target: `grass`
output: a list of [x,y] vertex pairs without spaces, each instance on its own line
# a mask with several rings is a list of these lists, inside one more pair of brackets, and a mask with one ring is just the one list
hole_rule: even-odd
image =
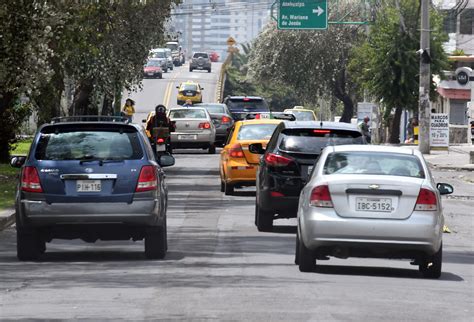
[[15,148],[9,153],[12,155],[26,155],[28,154],[31,143],[31,140],[22,140],[15,144]]
[[11,207],[13,207],[16,188],[17,182],[17,178],[19,171],[19,169],[11,167],[9,164],[0,164],[0,210]]
[[[15,193],[17,184],[19,169],[11,167],[9,164],[0,164],[0,210],[7,208],[13,207],[14,203]],[[22,140],[17,143],[14,149],[9,153],[12,155],[27,155],[31,144],[31,140]]]

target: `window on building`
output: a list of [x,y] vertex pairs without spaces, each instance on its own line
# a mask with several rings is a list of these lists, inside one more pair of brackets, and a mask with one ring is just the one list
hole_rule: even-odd
[[456,29],[457,17],[456,12],[453,10],[448,10],[444,11],[444,28],[443,28],[446,33],[456,33]]
[[474,9],[465,9],[461,12],[460,19],[460,33],[463,34],[469,34],[469,35],[473,34],[474,26]]
[[455,100],[451,99],[450,103],[449,124],[464,125],[468,124],[467,123],[467,115],[466,111],[467,107],[467,101],[463,100]]

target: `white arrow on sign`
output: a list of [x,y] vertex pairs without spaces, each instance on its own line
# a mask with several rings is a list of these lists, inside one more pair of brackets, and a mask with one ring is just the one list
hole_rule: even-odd
[[317,13],[318,17],[319,16],[324,13],[324,9],[322,9],[319,5],[317,9],[313,9],[312,11],[313,13]]

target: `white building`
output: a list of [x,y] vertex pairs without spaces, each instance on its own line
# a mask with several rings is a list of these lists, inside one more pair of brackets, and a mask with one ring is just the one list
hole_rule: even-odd
[[227,47],[226,41],[229,37],[233,37],[237,42],[237,44],[245,44],[251,42],[260,32],[270,19],[270,7],[273,1],[267,0],[260,1],[258,0],[184,0],[173,12],[172,27],[174,32],[181,35],[180,38],[183,48],[187,50],[188,56],[194,51],[216,51],[222,58],[226,55]]
[[445,49],[449,56],[455,53],[459,55],[460,51],[464,52],[464,56],[451,56],[450,59],[453,63],[453,70],[446,72],[446,79],[439,81],[437,88],[440,97],[437,102],[432,103],[438,113],[448,113],[450,125],[450,139],[451,143],[469,143],[470,122],[468,108],[468,103],[471,97],[470,84],[462,85],[457,82],[454,71],[459,67],[469,67],[474,69],[474,0],[439,0],[434,1],[438,8],[446,14],[444,24],[445,30],[449,36],[449,40],[445,45]]
[[445,48],[446,52],[451,53],[457,50],[462,50],[467,55],[474,55],[474,0],[433,0],[436,7],[446,14],[444,25],[445,25],[445,30],[449,36],[449,41],[446,43]]

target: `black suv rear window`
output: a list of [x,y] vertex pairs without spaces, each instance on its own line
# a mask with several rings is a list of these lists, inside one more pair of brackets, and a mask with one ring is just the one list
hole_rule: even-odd
[[40,138],[35,153],[36,160],[81,160],[88,159],[111,160],[135,160],[143,158],[143,152],[140,143],[140,135],[134,128],[108,129],[87,128],[81,127],[76,129],[51,127],[52,128],[46,128],[40,134]]
[[208,58],[208,54],[206,53],[195,53],[193,56],[193,58],[206,58],[206,59]]
[[227,100],[226,104],[228,107],[231,113],[236,120],[244,119],[248,113],[255,112],[270,112],[269,108],[265,100],[261,99],[242,98],[240,99],[231,99]]
[[282,132],[282,139],[278,148],[282,151],[298,153],[316,154],[320,154],[321,150],[330,145],[359,144],[363,144],[365,143],[360,132],[356,131],[320,129],[288,129]]

